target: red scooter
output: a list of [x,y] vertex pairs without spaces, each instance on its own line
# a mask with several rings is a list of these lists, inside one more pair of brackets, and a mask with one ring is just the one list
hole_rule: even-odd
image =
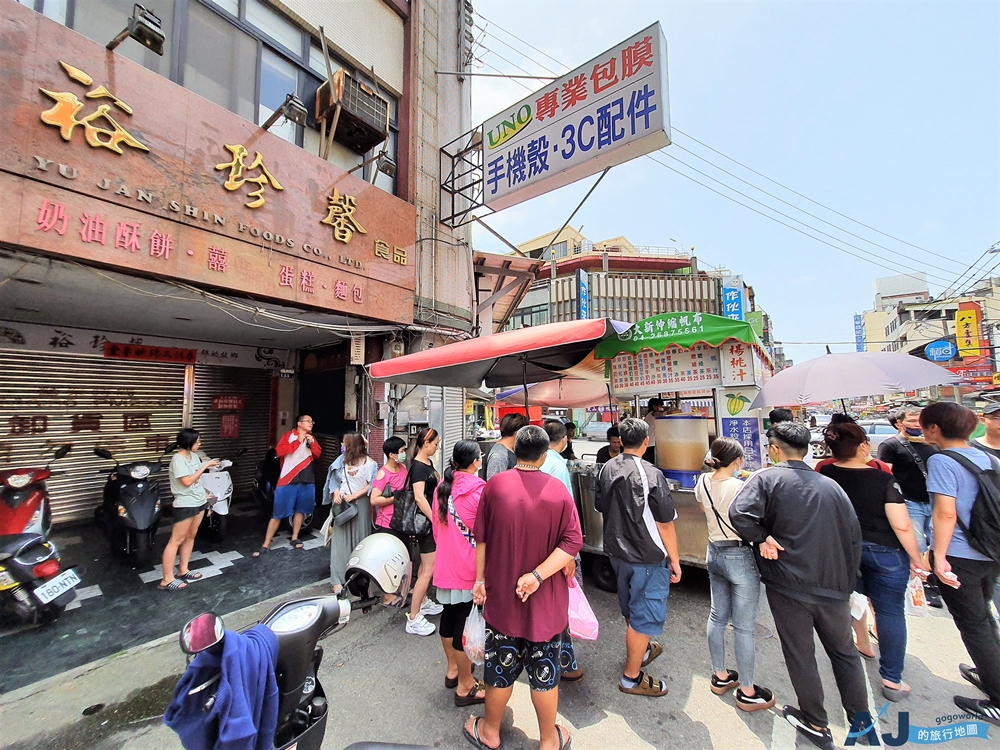
[[48,491],[45,482],[52,474],[49,468],[52,462],[63,458],[70,452],[72,445],[66,444],[59,447],[54,453],[52,458],[44,468],[19,468],[0,471],[0,535],[37,534],[47,537],[52,523]]

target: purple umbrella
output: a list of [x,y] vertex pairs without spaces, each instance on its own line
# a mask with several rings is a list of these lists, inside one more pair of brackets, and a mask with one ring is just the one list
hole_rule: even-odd
[[910,355],[886,352],[853,352],[828,354],[791,367],[778,373],[765,384],[751,405],[752,409],[772,406],[802,405],[858,397],[904,393],[934,385],[957,384],[961,379],[943,367]]

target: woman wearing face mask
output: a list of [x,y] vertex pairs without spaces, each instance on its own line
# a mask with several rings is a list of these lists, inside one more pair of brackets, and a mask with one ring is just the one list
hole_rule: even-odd
[[[825,440],[836,462],[821,468],[821,473],[837,482],[849,497],[857,515],[862,533],[862,556],[857,591],[869,598],[874,609],[880,647],[879,670],[882,680],[882,694],[891,701],[901,700],[911,689],[902,679],[907,634],[904,607],[905,594],[911,571],[922,574],[923,563],[904,499],[892,475],[869,466],[871,447],[866,432],[856,424],[840,424],[826,429]],[[859,653],[866,658],[875,658],[868,632],[866,615],[853,621]]]

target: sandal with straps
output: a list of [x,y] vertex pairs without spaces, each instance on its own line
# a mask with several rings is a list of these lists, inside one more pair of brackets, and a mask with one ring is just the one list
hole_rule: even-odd
[[663,680],[655,680],[650,676],[640,671],[636,685],[630,688],[626,688],[619,683],[619,690],[624,693],[643,696],[654,697],[660,697],[668,694],[668,688],[666,684]]

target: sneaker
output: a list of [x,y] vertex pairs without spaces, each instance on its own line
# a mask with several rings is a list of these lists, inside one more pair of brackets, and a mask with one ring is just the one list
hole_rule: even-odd
[[978,689],[984,692],[983,687],[977,668],[962,663],[959,665],[960,675]]
[[819,730],[814,728],[808,721],[803,713],[794,707],[786,705],[782,709],[782,714],[789,724],[813,743],[824,750],[834,750],[835,747],[830,729],[826,728]]
[[953,700],[957,707],[979,719],[1000,727],[1000,704],[994,702],[990,700],[968,698],[960,696],[955,696]]
[[713,693],[717,695],[722,695],[738,685],[738,673],[733,670],[727,670],[728,677],[720,680],[714,672],[711,677],[711,683],[710,688]]
[[767,688],[754,684],[753,687],[755,692],[752,698],[743,694],[742,689],[737,689],[736,694],[735,701],[737,708],[747,712],[770,709],[775,703],[775,699],[773,693]]
[[407,622],[405,630],[409,634],[421,636],[431,636],[436,630],[435,625],[427,620],[423,615],[418,613],[416,617],[412,618],[407,613]]
[[443,611],[444,607],[430,598],[431,597],[426,597],[420,608],[419,613],[424,617],[440,615]]

